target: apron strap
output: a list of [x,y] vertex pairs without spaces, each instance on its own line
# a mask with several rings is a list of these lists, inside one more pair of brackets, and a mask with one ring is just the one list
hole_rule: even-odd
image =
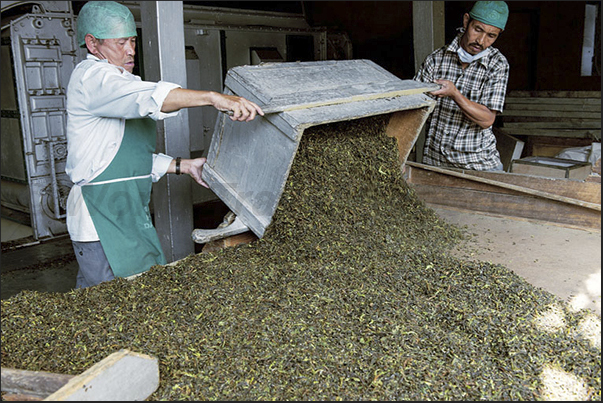
[[152,176],[149,173],[148,175],[144,175],[140,176],[123,178],[119,178],[108,180],[96,182],[91,182],[79,183],[76,185],[83,186],[100,185],[114,183],[127,181],[131,180],[146,179]]

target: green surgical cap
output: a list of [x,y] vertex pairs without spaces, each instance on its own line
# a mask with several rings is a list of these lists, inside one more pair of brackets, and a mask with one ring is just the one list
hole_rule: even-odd
[[77,40],[80,47],[85,47],[85,35],[90,34],[99,39],[122,38],[137,36],[136,27],[133,15],[127,7],[114,1],[89,1],[83,6],[78,15],[77,20]]
[[477,1],[473,7],[469,14],[472,18],[481,22],[504,30],[508,18],[509,12],[507,4],[503,1]]

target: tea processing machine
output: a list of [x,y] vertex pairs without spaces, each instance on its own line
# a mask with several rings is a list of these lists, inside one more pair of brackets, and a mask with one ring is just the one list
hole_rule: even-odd
[[265,108],[266,115],[249,122],[232,121],[226,114],[218,117],[203,172],[203,178],[218,197],[229,207],[236,217],[230,224],[213,229],[195,229],[191,236],[196,243],[205,243],[251,230],[258,237],[262,237],[276,210],[303,132],[310,127],[329,123],[385,114],[391,115],[386,133],[397,138],[401,163],[405,162],[427,118],[435,106],[435,101],[425,93],[440,88],[435,84],[400,79],[369,60],[342,60],[286,63],[268,63],[251,66],[240,66],[230,69],[225,80],[225,93],[242,96]]

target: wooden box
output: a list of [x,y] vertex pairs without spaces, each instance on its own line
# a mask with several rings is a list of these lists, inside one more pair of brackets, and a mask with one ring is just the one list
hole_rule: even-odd
[[563,178],[581,180],[586,179],[590,174],[592,170],[592,166],[589,162],[585,162],[551,157],[532,156],[512,161],[510,172],[515,173],[553,178]]

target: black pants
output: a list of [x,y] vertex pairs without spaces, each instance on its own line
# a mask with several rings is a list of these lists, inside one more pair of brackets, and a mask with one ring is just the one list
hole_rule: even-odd
[[115,278],[106,256],[101,245],[100,241],[90,242],[82,242],[72,241],[73,246],[79,267],[76,280],[76,288],[83,288],[90,287]]

